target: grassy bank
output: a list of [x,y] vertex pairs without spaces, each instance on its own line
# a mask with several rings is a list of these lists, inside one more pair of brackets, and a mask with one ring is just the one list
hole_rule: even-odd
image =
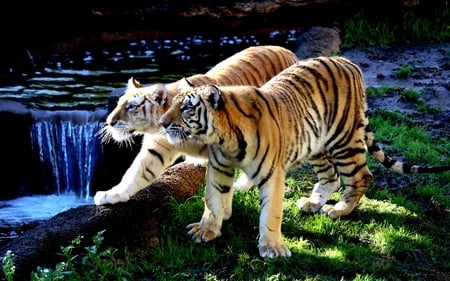
[[374,15],[373,10],[372,13],[365,11],[360,11],[353,15],[349,16],[343,26],[343,37],[342,48],[363,48],[377,46],[386,47],[390,47],[398,43],[406,43],[410,42],[419,43],[437,43],[450,41],[450,9],[448,6],[443,8],[421,13],[414,8],[406,9],[402,14],[385,16]]
[[[385,169],[369,157],[369,165],[374,175],[374,181],[357,208],[350,216],[336,220],[320,214],[314,215],[300,211],[296,206],[296,201],[302,196],[307,196],[316,180],[309,166],[290,172],[286,180],[287,187],[284,204],[283,239],[292,252],[292,257],[288,259],[263,259],[258,256],[257,241],[260,205],[256,188],[245,193],[237,193],[234,199],[232,218],[224,223],[221,237],[209,243],[194,244],[186,234],[186,225],[199,220],[203,211],[203,185],[199,194],[182,203],[174,201],[170,204],[169,212],[161,224],[159,245],[150,256],[138,257],[130,254],[120,255],[118,250],[104,246],[101,232],[96,236],[82,239],[92,239],[92,246],[85,249],[85,255],[73,255],[72,250],[78,246],[80,237],[62,246],[61,263],[52,268],[38,268],[30,275],[33,280],[271,280],[449,280],[450,264],[450,173],[417,176],[399,175]],[[449,9],[435,12],[440,16],[437,20],[417,17],[407,13],[398,21],[369,17],[362,13],[357,14],[346,23],[344,47],[390,46],[400,41],[440,42],[450,40]],[[430,134],[428,127],[394,111],[375,110],[370,119],[378,140],[383,142],[385,151],[413,162],[425,165],[450,165],[448,134]],[[14,252],[3,258],[3,269],[8,281],[14,280]],[[369,95],[385,94],[386,89],[370,89]],[[401,92],[405,97],[415,102],[417,98],[415,93]],[[408,78],[408,69],[403,69],[398,75]],[[339,200],[342,190],[332,196],[332,201]],[[417,106],[417,113],[424,110]]]

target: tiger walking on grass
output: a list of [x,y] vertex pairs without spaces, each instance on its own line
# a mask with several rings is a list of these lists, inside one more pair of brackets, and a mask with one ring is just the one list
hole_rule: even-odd
[[[175,95],[182,91],[186,80],[181,79],[172,83],[165,84],[159,83],[144,87],[132,77],[128,82],[126,92],[119,100],[117,105],[107,118],[102,129],[97,133],[105,144],[112,140],[120,144],[130,145],[133,140],[133,136],[138,135],[144,136],[140,151],[117,185],[105,191],[98,191],[94,197],[94,203],[98,205],[111,204],[128,201],[131,196],[152,183],[162,174],[165,168],[173,164],[175,160],[181,156],[190,156],[190,159],[197,163],[207,160],[207,146],[195,139],[189,139],[180,144],[174,145],[168,143],[167,139],[161,132],[158,122],[160,117],[170,106]],[[249,47],[220,62],[204,74],[199,74],[188,77],[190,80],[198,85],[212,84],[223,85],[249,85],[260,86],[284,69],[298,61],[297,57],[292,51],[280,46],[265,45]],[[244,178],[236,184],[248,185]]]
[[[298,62],[280,73],[261,87],[247,86],[222,86],[210,85],[195,87],[180,94],[174,98],[171,108],[161,117],[160,124],[164,127],[170,142],[176,144],[188,137],[194,137],[208,145],[209,157],[205,195],[205,208],[200,222],[188,225],[190,235],[197,242],[206,242],[220,236],[223,220],[229,218],[231,211],[224,207],[224,202],[230,202],[233,195],[233,177],[236,169],[240,168],[258,188],[261,207],[259,227],[259,252],[262,257],[290,257],[291,252],[282,241],[281,227],[283,214],[284,184],[287,171],[306,162],[310,163],[319,178],[309,198],[301,198],[297,203],[300,208],[312,212],[322,212],[333,218],[345,216],[352,212],[372,181],[372,175],[366,164],[366,151],[384,166],[400,173],[438,172],[450,169],[450,167],[430,168],[406,165],[387,156],[376,144],[368,121],[368,110],[362,73],[357,65],[342,57],[319,57]],[[341,179],[345,188],[342,197],[335,205],[327,204],[331,194],[339,189]]]

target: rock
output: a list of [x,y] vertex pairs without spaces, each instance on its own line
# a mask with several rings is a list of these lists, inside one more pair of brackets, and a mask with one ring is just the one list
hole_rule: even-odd
[[[79,249],[81,250],[93,244],[91,238],[100,231],[106,230],[103,235],[105,239],[103,243],[106,247],[113,247],[121,251],[127,248],[130,253],[149,253],[158,242],[158,224],[160,217],[167,214],[167,203],[173,198],[179,201],[183,201],[196,194],[200,183],[204,181],[205,168],[184,163],[180,163],[168,168],[164,174],[149,187],[139,192],[127,202],[113,205],[98,206],[94,205],[86,205],[71,209],[61,213],[46,221],[42,222],[32,229],[25,232],[19,237],[2,246],[0,250],[0,255],[4,256],[9,249],[15,254],[14,262],[16,269],[14,281],[29,280],[30,273],[38,266],[49,268],[54,268],[55,264],[65,259],[60,255],[61,251],[60,247],[70,245],[71,241],[79,236],[83,236]],[[0,280],[4,280],[5,277],[0,265]]]
[[314,26],[309,28],[299,36],[298,40],[297,47],[294,51],[299,58],[302,59],[319,56],[328,56],[336,54],[340,51],[341,40],[340,33],[338,29],[333,27],[328,27]]

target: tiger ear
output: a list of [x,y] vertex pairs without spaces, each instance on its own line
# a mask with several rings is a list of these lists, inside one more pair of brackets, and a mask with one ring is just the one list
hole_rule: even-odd
[[209,86],[208,87],[208,94],[207,99],[213,108],[213,109],[217,109],[216,110],[224,107],[224,103],[220,89],[216,86],[215,85],[211,85]]
[[180,81],[179,90],[180,93],[185,92],[197,86],[185,77]]
[[143,86],[133,77],[132,77],[128,80],[127,87],[128,89],[137,88],[142,88]]
[[189,86],[193,88],[194,87],[196,87],[196,85],[190,81],[190,80],[185,77],[184,80]]
[[150,87],[151,91],[149,94],[146,94],[146,98],[155,104],[161,106],[165,104],[167,100],[167,90],[164,84],[160,83],[156,83],[158,84],[155,84]]

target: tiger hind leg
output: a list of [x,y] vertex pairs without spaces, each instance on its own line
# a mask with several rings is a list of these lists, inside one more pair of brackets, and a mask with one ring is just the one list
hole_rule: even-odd
[[[347,157],[338,153],[339,155],[339,160],[335,161],[338,172],[342,179],[345,187],[342,198],[334,205],[326,204],[321,208],[321,212],[333,218],[337,218],[348,215],[353,211],[358,204],[360,199],[368,188],[372,180],[372,175],[367,166],[366,161],[365,150],[362,146],[360,153],[354,154],[357,149],[353,148],[353,150],[349,149],[345,153],[353,153],[354,155]],[[340,151],[345,151],[344,149]]]
[[301,209],[309,212],[316,213],[320,211],[322,207],[328,200],[332,193],[339,189],[339,179],[336,168],[329,154],[325,153],[326,154],[321,154],[311,158],[309,162],[318,176],[319,180],[314,186],[311,195],[308,197],[303,197],[298,200],[296,204]]

